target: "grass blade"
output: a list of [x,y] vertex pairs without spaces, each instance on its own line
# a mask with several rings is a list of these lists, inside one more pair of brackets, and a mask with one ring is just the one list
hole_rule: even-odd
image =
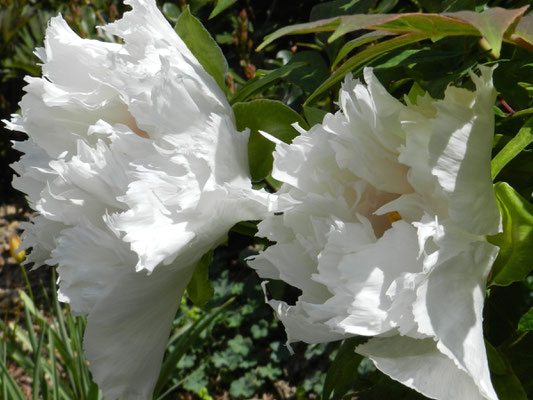
[[53,334],[50,327],[49,329],[48,327],[49,354],[50,352],[51,370],[52,385],[53,399],[58,400],[58,389],[59,383],[57,369],[55,352],[55,348]]
[[220,306],[211,310],[199,319],[178,339],[173,352],[167,355],[162,367],[154,392],[154,398],[157,398],[162,389],[171,375],[178,362],[196,340],[203,330],[204,330],[218,317],[221,312],[235,300],[235,298],[231,298]]
[[45,329],[42,329],[40,337],[37,348],[32,350],[34,354],[36,354],[35,366],[33,376],[32,394],[33,400],[39,400],[39,387],[41,383],[42,370],[41,365],[42,346],[44,341]]
[[8,371],[7,366],[7,358],[6,360],[7,350],[6,343],[7,342],[3,341],[2,349],[2,360],[0,360],[0,375],[2,382],[2,389],[3,395],[5,399],[21,400],[25,400],[26,398],[24,394]]

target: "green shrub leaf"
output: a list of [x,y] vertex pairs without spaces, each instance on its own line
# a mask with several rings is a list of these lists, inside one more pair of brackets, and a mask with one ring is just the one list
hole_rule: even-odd
[[309,124],[309,126],[314,126],[314,125],[322,123],[324,118],[327,113],[328,112],[315,107],[309,106],[304,106],[303,109],[304,114]]
[[299,134],[291,125],[297,121],[303,129],[308,129],[308,125],[303,118],[289,107],[278,101],[262,99],[244,103],[238,103],[233,106],[236,119],[237,130],[243,130],[250,127],[250,140],[248,146],[248,151],[250,170],[252,177],[252,181],[257,182],[263,180],[269,175],[272,168],[273,160],[272,153],[276,145],[261,135],[259,131],[264,131],[286,143],[290,143],[292,139]]
[[485,341],[489,366],[491,374],[491,380],[500,400],[527,400],[527,395],[520,381],[516,376],[512,368],[510,363],[502,352],[493,346],[487,341]]
[[533,331],[533,307],[521,317],[518,324],[518,331],[522,332]]
[[530,144],[533,142],[533,118],[529,118],[519,131],[494,158],[491,162],[491,173],[492,179],[495,179],[502,169],[515,157]]
[[306,105],[311,103],[314,98],[328,90],[343,79],[349,73],[359,66],[384,53],[401,47],[427,39],[432,36],[430,34],[422,33],[408,33],[391,39],[366,48],[350,58],[341,66],[314,92],[310,95],[304,104]]
[[190,300],[197,306],[203,309],[208,301],[211,300],[214,294],[214,290],[209,279],[209,266],[213,258],[213,251],[209,251],[208,253],[204,254],[195,267],[193,275],[187,287],[187,293]]
[[497,235],[488,237],[488,241],[500,247],[500,252],[492,270],[490,282],[491,285],[507,286],[514,282],[523,280],[533,269],[533,264],[531,261],[533,258],[533,205],[521,196],[507,183],[500,182],[494,185],[497,201],[502,214],[503,232]]
[[362,337],[356,337],[345,340],[339,349],[337,355],[331,365],[327,372],[322,395],[322,400],[339,399],[347,392],[357,379],[358,366],[364,357],[355,352],[355,347],[362,343],[366,339]]
[[170,21],[177,22],[178,19],[181,14],[181,12],[178,6],[174,4],[169,2],[165,2],[162,7],[162,11],[166,18],[170,20]]
[[178,34],[185,43],[189,49],[208,73],[213,77],[221,89],[226,91],[225,79],[228,69],[227,62],[219,46],[209,33],[203,26],[200,21],[191,14],[187,6],[178,17],[175,29]]
[[229,7],[234,4],[237,0],[216,0],[216,4],[214,8],[209,17],[209,19],[213,18]]
[[[230,101],[230,104],[234,104],[240,102],[244,102],[254,95],[260,93],[277,83],[281,79],[286,77],[294,70],[306,66],[306,62],[289,62],[289,63],[277,69],[270,71],[261,71],[253,78],[248,81],[238,90]],[[263,76],[258,74],[262,72],[265,74]]]
[[317,51],[302,51],[296,53],[291,59],[290,64],[298,63],[302,62],[306,64],[292,71],[287,77],[287,80],[295,84],[306,91],[311,92],[317,89],[323,81],[324,82],[329,76],[329,69],[322,55]]

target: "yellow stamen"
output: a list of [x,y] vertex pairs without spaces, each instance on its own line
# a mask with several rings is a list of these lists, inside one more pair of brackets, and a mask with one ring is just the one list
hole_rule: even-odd
[[393,212],[386,213],[386,215],[389,220],[391,224],[397,221],[402,220],[402,218],[400,214],[396,211],[391,211]]
[[24,250],[17,252],[17,249],[20,247],[21,243],[20,237],[17,234],[9,239],[9,241],[10,255],[19,263],[23,262],[25,258],[25,252]]

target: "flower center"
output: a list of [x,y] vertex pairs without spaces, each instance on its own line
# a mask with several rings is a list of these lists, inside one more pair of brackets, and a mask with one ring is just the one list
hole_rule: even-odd
[[150,137],[148,133],[143,130],[139,128],[134,117],[130,114],[126,121],[123,123],[126,125],[137,135],[144,138],[148,138]]
[[391,224],[402,219],[401,215],[396,211],[393,211],[385,214],[389,220]]
[[375,212],[384,205],[394,200],[400,196],[397,194],[381,191],[369,184],[367,184],[363,187],[363,191],[356,206],[356,212],[366,217],[372,225],[376,238],[379,238],[383,236],[384,232],[391,228],[393,223],[403,218],[396,210],[383,215],[376,215]]

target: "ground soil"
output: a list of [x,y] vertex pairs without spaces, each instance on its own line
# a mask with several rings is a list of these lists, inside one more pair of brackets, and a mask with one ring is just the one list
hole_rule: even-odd
[[[32,212],[23,200],[14,199],[10,204],[0,204],[0,312],[4,320],[11,320],[17,317],[18,311],[20,306],[18,290],[27,290],[27,286],[22,267],[10,253],[10,239],[21,234],[20,223],[29,219],[32,214]],[[44,288],[50,288],[50,271],[46,268],[40,268],[34,271],[30,271],[30,268],[26,268],[28,277],[33,292],[38,299]]]

